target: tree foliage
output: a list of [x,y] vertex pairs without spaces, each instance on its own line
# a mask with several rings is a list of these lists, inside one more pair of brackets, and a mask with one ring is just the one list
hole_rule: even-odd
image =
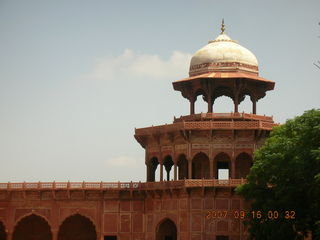
[[[251,211],[260,212],[262,216],[259,218],[251,214],[248,215],[246,223],[249,225],[250,239],[270,239],[274,240],[279,239],[302,239],[308,232],[312,233],[314,239],[320,239],[320,110],[313,109],[305,112],[302,116],[297,117],[292,120],[288,120],[285,124],[274,128],[270,136],[266,141],[263,147],[256,151],[254,156],[255,160],[247,179],[248,183],[238,187],[236,191],[251,203]],[[279,217],[275,219],[272,213],[268,216],[269,211],[279,213]]]

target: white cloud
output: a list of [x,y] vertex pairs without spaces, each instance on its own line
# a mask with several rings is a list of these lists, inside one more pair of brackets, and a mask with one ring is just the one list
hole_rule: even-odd
[[106,163],[108,166],[117,167],[130,167],[137,166],[138,162],[136,159],[130,156],[118,156],[113,158],[107,159]]
[[159,55],[143,54],[139,54],[130,49],[125,49],[121,55],[114,57],[109,56],[98,60],[98,61],[89,77],[89,78],[93,79],[104,80],[111,80],[117,78],[129,77],[158,78],[165,78],[169,77],[173,79],[178,78],[182,78],[188,75],[188,68],[192,55],[188,53],[184,53],[179,51],[174,51],[168,59],[162,59]]

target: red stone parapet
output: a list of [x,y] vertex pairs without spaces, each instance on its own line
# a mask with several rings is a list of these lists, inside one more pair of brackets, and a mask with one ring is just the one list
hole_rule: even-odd
[[279,125],[269,121],[265,121],[259,120],[257,121],[205,121],[183,122],[177,122],[172,124],[168,124],[143,128],[135,129],[135,137],[139,136],[171,132],[189,130],[238,130],[243,130],[247,129],[256,130],[272,130],[273,127]]
[[259,115],[255,114],[243,113],[235,112],[237,113],[232,112],[230,113],[202,113],[189,115],[178,117],[180,118],[174,118],[174,122],[191,121],[196,121],[217,120],[226,120],[230,119],[239,120],[260,120],[269,122],[273,122],[273,117],[271,116]]
[[166,188],[183,188],[206,187],[235,187],[241,184],[247,183],[245,179],[229,179],[225,180],[213,179],[187,179],[183,180],[173,181],[151,182],[36,182],[4,183],[0,183],[0,191],[9,191],[48,190],[154,190]]

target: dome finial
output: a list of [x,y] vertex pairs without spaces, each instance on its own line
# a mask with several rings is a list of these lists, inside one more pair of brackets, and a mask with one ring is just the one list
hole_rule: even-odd
[[221,34],[224,34],[225,28],[224,22],[224,18],[222,19],[221,30]]

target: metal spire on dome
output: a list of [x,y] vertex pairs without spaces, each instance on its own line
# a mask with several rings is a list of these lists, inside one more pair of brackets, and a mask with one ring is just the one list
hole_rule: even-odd
[[222,19],[221,30],[221,34],[224,34],[225,28],[224,22],[224,18]]

